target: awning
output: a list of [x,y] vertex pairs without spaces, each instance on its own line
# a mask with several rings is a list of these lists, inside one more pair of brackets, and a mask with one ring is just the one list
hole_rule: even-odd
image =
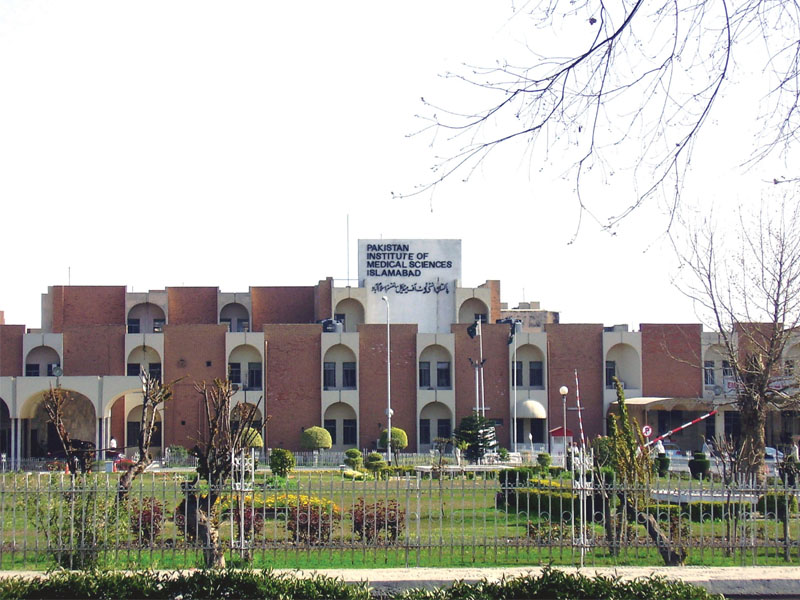
[[516,418],[526,418],[545,419],[547,415],[547,412],[544,406],[539,402],[530,398],[529,400],[518,402],[516,409]]
[[[563,431],[564,431],[563,427],[556,427],[558,428],[550,429],[549,433],[551,437],[564,437]],[[566,429],[566,437],[572,437],[573,433],[571,429]]]
[[[700,398],[658,397],[635,397],[635,398],[625,398],[626,405],[630,407],[639,407],[648,410],[675,410],[702,411],[713,410],[714,406],[713,401]],[[619,403],[615,401],[610,404],[615,408]]]

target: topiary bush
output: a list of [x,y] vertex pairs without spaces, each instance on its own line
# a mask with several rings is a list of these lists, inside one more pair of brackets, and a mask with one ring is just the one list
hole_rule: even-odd
[[332,439],[330,433],[324,428],[317,426],[313,426],[303,431],[301,438],[301,447],[311,450],[328,449],[332,447]]
[[364,466],[374,475],[387,467],[387,463],[384,459],[383,455],[377,452],[370,452],[367,456],[364,462]]
[[344,464],[356,471],[362,468],[363,464],[363,457],[361,451],[356,448],[351,448],[346,451],[345,454]]
[[263,440],[261,435],[258,430],[252,427],[248,427],[242,434],[242,444],[244,448],[263,448]]
[[292,470],[296,463],[293,453],[287,449],[278,448],[272,450],[269,459],[270,468],[273,474],[279,477],[285,478]]
[[549,469],[552,459],[550,453],[543,452],[538,454],[536,458],[539,467],[542,471]]

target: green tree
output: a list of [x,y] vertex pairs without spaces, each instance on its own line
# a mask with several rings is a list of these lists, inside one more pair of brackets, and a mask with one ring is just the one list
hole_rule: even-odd
[[332,439],[330,433],[324,428],[317,426],[313,426],[303,431],[301,438],[301,447],[312,450],[327,449],[331,448],[332,444]]
[[294,454],[289,449],[276,448],[271,451],[269,459],[270,468],[273,474],[280,477],[287,477],[296,464]]
[[[408,446],[408,437],[406,433],[402,428],[392,427],[392,438],[391,442],[392,448],[392,455],[396,458],[397,451],[404,449]],[[381,434],[379,443],[382,448],[386,448],[387,444],[387,437],[388,433],[386,429],[384,429]]]
[[488,451],[496,445],[493,421],[475,413],[463,418],[459,426],[454,433],[456,440],[466,443],[467,447],[465,453],[466,458],[472,462],[476,462],[482,458]]

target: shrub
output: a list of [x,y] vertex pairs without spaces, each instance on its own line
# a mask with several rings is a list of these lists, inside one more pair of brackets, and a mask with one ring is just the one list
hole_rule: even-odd
[[691,521],[698,522],[731,518],[749,513],[752,509],[750,503],[741,503],[731,502],[729,506],[725,501],[699,501],[688,503],[686,506]]
[[275,476],[286,478],[295,466],[295,458],[292,452],[288,449],[276,448],[271,451],[269,459],[270,469]]
[[344,464],[348,466],[352,469],[358,471],[363,465],[363,457],[361,451],[356,448],[351,448],[346,451],[345,454]]
[[327,542],[330,538],[333,528],[341,519],[341,513],[335,505],[327,507],[316,504],[302,502],[297,505],[290,507],[287,522],[287,528],[293,541],[308,544],[317,544]]
[[342,473],[343,478],[354,481],[366,481],[374,479],[371,475],[362,471],[351,470],[347,470]]
[[510,456],[509,450],[503,447],[499,447],[497,450],[498,456],[501,461],[505,462],[509,460]]
[[175,444],[168,446],[167,450],[168,450],[170,458],[176,460],[184,460],[188,458],[188,450],[184,447],[180,445]]
[[324,428],[317,426],[313,426],[303,431],[301,438],[301,447],[312,450],[325,449],[331,448],[332,444],[332,439],[330,433]]
[[796,495],[779,492],[770,492],[759,497],[756,506],[756,510],[764,515],[770,515],[783,520],[786,516],[787,506],[790,514],[798,512],[798,503]]
[[501,488],[511,488],[526,485],[528,481],[536,476],[537,470],[530,467],[518,467],[511,469],[505,469],[499,472],[499,476],[498,476]]
[[130,524],[131,531],[136,537],[139,544],[144,545],[150,545],[158,536],[162,530],[165,519],[162,503],[154,497],[147,497],[142,499],[140,504],[135,504],[132,500],[129,504]]
[[379,500],[370,504],[366,504],[363,498],[359,498],[350,509],[349,514],[352,520],[354,534],[368,543],[375,543],[383,539],[388,542],[395,542],[405,529],[406,512],[400,508],[398,502],[394,500]]
[[374,474],[376,474],[380,471],[386,468],[387,464],[383,457],[384,456],[377,452],[372,452],[367,455],[365,462],[365,466],[368,470]]
[[50,481],[49,488],[28,498],[27,515],[45,539],[47,551],[59,566],[71,569],[85,569],[95,567],[103,550],[116,544],[126,536],[127,516],[124,505],[117,504],[115,489],[100,490],[96,483],[89,483],[85,477],[71,479],[67,488],[56,477]]
[[537,455],[536,459],[539,466],[542,470],[546,470],[550,467],[552,459],[549,453],[542,452]]
[[245,501],[243,507],[240,507],[239,503],[234,503],[234,507],[232,513],[237,536],[243,526],[245,539],[251,539],[262,531],[264,524],[264,511],[254,507],[252,502]]

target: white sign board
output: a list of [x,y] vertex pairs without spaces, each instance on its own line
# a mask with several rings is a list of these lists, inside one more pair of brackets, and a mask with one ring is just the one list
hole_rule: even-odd
[[456,321],[455,290],[461,279],[461,240],[426,240],[385,239],[381,240],[358,240],[359,284],[368,291],[367,322],[386,322],[386,305],[382,300],[383,295],[387,297],[390,307],[390,319],[392,323],[417,323],[421,333],[450,332],[450,325]]

